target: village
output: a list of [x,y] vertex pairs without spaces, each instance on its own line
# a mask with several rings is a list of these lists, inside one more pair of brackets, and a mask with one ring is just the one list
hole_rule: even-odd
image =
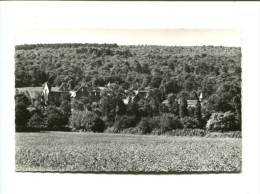
[[[61,86],[57,87],[58,86],[53,87],[52,85],[47,82],[46,82],[41,86],[43,87],[26,87],[16,88],[16,92],[17,94],[22,93],[26,95],[31,101],[31,107],[29,107],[30,110],[34,109],[35,100],[37,95],[41,95],[44,102],[47,105],[49,101],[58,101],[63,96],[68,95],[73,99],[80,99],[84,97],[90,97],[91,95],[92,103],[93,104],[99,104],[100,102],[101,97],[103,93],[109,90],[111,90],[111,86],[110,88],[111,83],[109,82],[106,86],[102,87],[93,87],[81,86],[76,90],[69,90],[69,87],[67,83],[62,83]],[[149,89],[144,89],[146,90],[133,90],[130,95],[127,89],[124,92],[124,99],[122,99],[125,105],[127,105],[131,99],[132,100],[137,96],[140,98],[148,98],[149,96]],[[197,102],[198,101],[193,99],[191,100],[187,100],[187,107],[195,107]],[[169,107],[169,103],[168,98],[161,103]],[[202,104],[203,97],[202,93],[200,93],[199,98],[200,103]],[[178,100],[178,104],[182,103],[181,102],[179,98]]]

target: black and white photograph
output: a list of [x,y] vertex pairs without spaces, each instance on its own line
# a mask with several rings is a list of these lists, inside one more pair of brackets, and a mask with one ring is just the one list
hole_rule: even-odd
[[[37,189],[40,193],[83,193],[87,191],[99,193],[109,192],[118,193],[158,192],[197,193],[253,193],[257,190],[255,184],[259,178],[259,140],[258,122],[259,110],[259,58],[256,57],[259,50],[255,43],[259,40],[259,25],[250,24],[260,13],[257,7],[250,6],[244,9],[243,3],[147,2],[58,2],[51,3],[36,2],[0,3],[0,54],[0,79],[1,93],[0,98],[1,116],[0,167],[1,193],[34,193]],[[16,17],[11,17],[14,12]]]
[[[32,30],[17,32],[17,40],[28,38],[40,41],[47,36],[59,41],[55,36],[59,36],[63,43],[52,43],[20,44],[15,46],[15,106],[16,148],[15,163],[17,171],[86,172],[142,173],[237,172],[241,172],[242,141],[241,130],[241,42],[240,32],[236,30],[191,30],[165,29],[89,30],[80,29],[67,31],[43,30]],[[70,43],[75,35],[79,39],[90,42]]]

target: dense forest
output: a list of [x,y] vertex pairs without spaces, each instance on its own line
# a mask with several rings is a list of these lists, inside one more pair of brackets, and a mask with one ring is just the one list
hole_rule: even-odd
[[[241,48],[236,47],[210,46],[155,46],[151,45],[123,46],[115,44],[38,44],[34,45],[16,45],[15,50],[15,87],[27,87],[40,86],[46,81],[55,86],[59,86],[63,83],[70,83],[71,89],[75,90],[83,85],[88,86],[106,86],[109,82],[114,84],[115,90],[139,90],[146,89],[150,91],[150,96],[147,101],[140,99],[136,106],[130,103],[122,115],[134,116],[138,122],[145,117],[151,118],[159,115],[170,114],[181,119],[185,117],[194,117],[202,123],[195,127],[204,128],[207,122],[215,113],[222,114],[216,116],[223,117],[232,115],[235,119],[237,130],[241,125]],[[174,103],[176,99],[186,100],[191,99],[198,99],[199,93],[203,93],[203,102],[200,108],[201,113],[196,113],[196,110],[182,110],[182,107],[185,102],[181,101],[180,105]],[[101,118],[106,121],[104,112],[104,105],[100,107],[92,107],[91,111],[98,108],[101,113]],[[164,107],[162,102],[168,98],[170,106]],[[115,122],[118,115],[116,112],[112,120]]]

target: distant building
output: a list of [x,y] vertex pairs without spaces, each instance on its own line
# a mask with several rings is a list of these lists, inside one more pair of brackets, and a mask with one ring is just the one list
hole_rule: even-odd
[[35,99],[37,95],[37,94],[41,94],[43,90],[43,87],[23,87],[21,88],[16,88],[16,92],[19,93],[24,93],[27,97],[31,99]]
[[[197,103],[197,100],[187,100],[187,107],[195,107]],[[163,101],[162,104],[165,104],[163,105],[169,106],[169,100],[167,99]],[[202,105],[203,98],[202,93],[200,93],[199,100]],[[178,104],[180,104],[180,99],[178,99]]]
[[65,91],[64,89],[66,88],[64,84],[63,84],[59,87],[53,87],[47,82],[45,82],[43,86],[43,94],[44,100],[46,104],[50,102],[50,101],[54,102],[58,102],[61,98],[61,97],[66,95],[70,95],[70,91]]
[[36,99],[39,94],[41,96],[43,91],[43,87],[23,87],[21,88],[16,88],[16,92],[17,94],[21,93],[25,94],[28,98],[29,99],[31,100],[31,104],[34,105]]
[[187,100],[187,107],[195,107],[197,103],[197,100]]
[[34,104],[37,97],[39,96],[43,97],[43,99],[45,103],[46,104],[51,101],[58,101],[61,97],[61,96],[69,94],[69,91],[66,91],[65,85],[63,84],[62,83],[61,87],[53,87],[47,82],[46,82],[41,86],[43,87],[28,87],[16,88],[16,92],[19,93],[23,93],[31,100],[32,106],[36,105]]
[[202,92],[201,91],[199,98],[200,102],[202,102],[203,98]]
[[[127,104],[125,105],[129,104],[130,100],[135,100],[133,99],[137,97],[144,98],[148,98],[149,96],[149,90],[133,90],[133,93],[128,95],[125,99],[123,99],[124,104]],[[128,93],[128,90],[125,90],[125,93]]]
[[72,98],[76,99],[80,99],[86,97],[91,97],[92,101],[96,103],[98,103],[100,100],[102,93],[108,89],[105,87],[95,87],[93,88],[91,87],[82,86],[80,87],[75,91],[74,90],[70,91],[70,94]]

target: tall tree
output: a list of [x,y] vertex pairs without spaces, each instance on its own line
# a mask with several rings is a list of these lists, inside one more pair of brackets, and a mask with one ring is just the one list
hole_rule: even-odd
[[116,114],[122,114],[122,112],[126,113],[126,111],[124,105],[122,104],[122,100],[124,97],[124,90],[119,86],[115,84],[111,84],[108,90],[101,94],[101,98],[100,109],[103,114],[103,116],[105,116],[109,119],[114,121]]
[[18,103],[23,103],[26,107],[30,105],[31,103],[30,99],[29,98],[28,96],[23,93],[17,93],[15,96],[15,102]]
[[182,118],[186,117],[187,116],[188,116],[187,101],[186,99],[182,98],[181,101],[179,109],[179,116]]
[[237,95],[232,99],[232,103],[235,108],[236,114],[237,125],[238,129],[242,130],[241,129],[242,125],[241,127],[241,97],[239,94]]
[[175,94],[172,93],[168,95],[168,99],[169,107],[170,112],[176,116],[179,116],[179,107],[178,100]]
[[26,127],[26,125],[30,117],[30,114],[28,110],[27,109],[27,105],[26,107],[25,103],[21,102],[17,102],[15,108],[15,119],[16,131],[23,131]]
[[66,100],[65,100],[61,103],[60,107],[60,111],[61,109],[63,123],[64,125],[68,125],[69,123],[69,119],[71,115],[71,105],[70,101]]
[[202,118],[201,107],[201,103],[197,97],[197,100],[195,108],[195,116],[200,126],[202,125]]

